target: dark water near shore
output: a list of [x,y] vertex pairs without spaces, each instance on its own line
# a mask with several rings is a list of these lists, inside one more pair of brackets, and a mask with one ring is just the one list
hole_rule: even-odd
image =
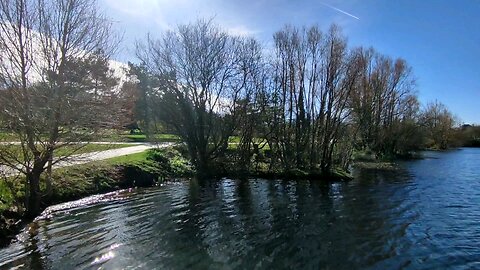
[[480,269],[480,148],[445,152],[425,152],[426,159],[399,163],[398,171],[356,171],[356,180],[349,183],[323,184],[314,181],[226,180],[201,185],[194,182],[171,183],[155,189],[140,190],[95,198],[97,203],[56,212],[49,218],[32,223],[30,232],[19,235],[22,240],[0,251],[0,268],[55,269],[155,269],[359,269]]

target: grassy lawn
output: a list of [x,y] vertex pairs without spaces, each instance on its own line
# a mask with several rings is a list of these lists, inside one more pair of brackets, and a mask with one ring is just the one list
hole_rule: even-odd
[[[152,136],[152,140],[156,142],[176,142],[180,141],[180,137],[176,135],[170,134],[155,134],[153,135]],[[142,134],[127,134],[125,135],[120,135],[121,142],[122,141],[143,142],[147,142],[147,138],[146,135]]]
[[[127,131],[109,130],[104,130],[103,134],[99,134],[94,137],[89,138],[88,141],[94,141],[117,142],[147,142],[146,134],[131,134]],[[176,142],[180,141],[180,137],[176,135],[170,134],[154,134],[151,139],[155,142]],[[0,141],[6,142],[19,141],[15,134],[10,133],[5,131],[0,131]]]
[[147,159],[147,155],[148,151],[146,151],[142,152],[128,155],[121,156],[105,160],[102,162],[106,162],[108,164],[112,165],[127,164],[131,164],[137,162],[145,161]]
[[[127,131],[110,130],[106,130],[103,134],[99,134],[98,136],[90,138],[89,141],[120,142],[126,142],[124,143],[133,142],[148,142],[145,134],[131,134]],[[156,142],[179,142],[182,140],[179,136],[172,134],[153,134],[151,137],[151,141]],[[13,134],[5,132],[0,132],[0,141],[8,142],[9,141],[18,141]],[[228,148],[236,148],[235,144],[240,144],[240,136],[232,136],[228,140],[229,144],[234,144]],[[255,138],[256,143],[260,143],[264,140],[260,138]],[[86,152],[91,152],[90,150]]]
[[[90,141],[94,141],[117,142],[148,142],[145,134],[137,133],[139,134],[131,134],[127,131],[110,130],[112,131],[107,130],[102,134],[95,138],[91,138]],[[150,139],[151,141],[158,142],[180,142],[180,137],[176,135],[172,134],[153,134]]]
[[13,134],[6,132],[1,132],[0,130],[0,141],[14,141],[16,140],[14,134]]
[[[122,148],[134,146],[136,145],[126,143],[124,144],[86,144],[80,147],[72,145],[62,147],[54,151],[54,156],[58,157],[88,153]],[[0,145],[0,151],[7,151],[16,153],[17,159],[22,159],[22,150],[20,145]]]

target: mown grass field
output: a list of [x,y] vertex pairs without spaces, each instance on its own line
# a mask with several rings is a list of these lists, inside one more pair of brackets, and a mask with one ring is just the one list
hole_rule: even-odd
[[[54,152],[54,157],[61,157],[73,155],[89,153],[93,152],[109,150],[135,146],[134,144],[127,144],[129,143],[121,144],[95,144],[91,144],[77,145],[67,145],[57,149]],[[0,145],[0,151],[7,151],[14,154],[17,160],[23,160],[22,149],[20,145],[12,144],[5,145]],[[14,159],[12,156],[12,160]]]
[[[180,137],[176,135],[172,134],[164,134],[166,133],[158,134],[152,134],[148,141],[146,134],[131,134],[126,131],[110,130],[106,130],[95,135],[95,137],[87,138],[86,142],[87,141],[116,142],[146,142],[150,141],[155,142],[176,142],[180,141]],[[5,131],[0,131],[0,142],[12,142],[19,141],[15,134]]]
[[104,160],[103,162],[104,162],[111,165],[130,164],[137,162],[141,162],[146,160],[147,158],[148,151],[144,151],[144,152],[121,156],[109,159]]
[[15,141],[16,139],[16,138],[14,134],[2,131],[0,131],[0,141]]
[[180,137],[176,135],[172,134],[152,134],[148,140],[146,134],[130,134],[126,132],[107,132],[104,134],[99,136],[97,140],[108,142],[180,142]]

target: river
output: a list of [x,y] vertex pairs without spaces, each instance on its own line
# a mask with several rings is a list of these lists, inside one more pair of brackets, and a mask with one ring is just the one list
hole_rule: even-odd
[[445,152],[424,152],[425,159],[401,162],[397,171],[359,170],[355,172],[355,180],[348,183],[323,184],[313,181],[278,181],[255,179],[244,181],[228,179],[200,184],[194,181],[168,183],[156,188],[120,192],[92,198],[96,203],[85,205],[83,201],[67,209],[55,211],[32,223],[26,231],[17,236],[20,240],[0,251],[0,268],[55,269],[293,269],[480,269],[480,149],[463,149]]

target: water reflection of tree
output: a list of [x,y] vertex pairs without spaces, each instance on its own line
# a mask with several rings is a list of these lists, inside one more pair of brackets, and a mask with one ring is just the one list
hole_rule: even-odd
[[[411,244],[406,238],[409,222],[415,219],[414,212],[408,211],[410,182],[408,175],[397,173],[375,174],[365,173],[358,175],[354,182],[348,183],[326,184],[314,181],[228,180],[208,181],[173,184],[149,194],[137,194],[134,200],[112,210],[109,219],[115,220],[115,234],[104,235],[100,242],[104,245],[110,240],[125,239],[127,247],[120,248],[125,258],[114,258],[107,266],[133,264],[141,257],[147,267],[212,268],[220,268],[226,265],[248,269],[257,267],[280,268],[287,266],[295,268],[322,267],[338,268],[378,266],[392,267],[397,263],[406,263],[407,259],[398,255]],[[31,237],[24,250],[31,253],[25,265],[35,269],[50,268],[49,255],[63,253],[55,250],[61,245],[49,247],[47,252],[42,246],[50,245],[50,238],[55,239],[57,234],[50,235],[49,227],[42,222],[40,233]],[[104,211],[93,209],[75,219],[78,230],[104,215]],[[79,245],[96,245],[89,238]],[[45,238],[48,244],[40,243]]]
[[29,269],[48,269],[46,262],[43,258],[48,258],[42,254],[42,250],[39,246],[40,239],[38,235],[40,230],[38,222],[32,222],[28,227],[27,233],[28,235],[28,239],[25,243],[25,253],[30,255],[25,259],[29,260],[27,264]]
[[416,213],[412,210],[412,205],[408,195],[411,189],[411,176],[404,170],[400,169],[395,171],[389,170],[382,171],[376,170],[360,170],[356,172],[355,182],[344,186],[342,193],[344,198],[336,210],[342,213],[342,221],[336,226],[341,230],[332,241],[343,242],[346,249],[339,251],[339,255],[348,257],[349,264],[358,267],[370,267],[379,263],[386,269],[394,267],[404,263],[409,259],[397,256],[403,253],[403,249],[411,245],[410,240],[405,237],[407,228],[416,218]]
[[171,254],[168,259],[168,264],[170,267],[189,268],[193,267],[197,269],[205,269],[210,265],[214,265],[214,261],[208,253],[208,245],[205,240],[210,225],[208,220],[210,213],[213,209],[207,202],[216,196],[212,187],[213,183],[206,181],[199,181],[192,179],[187,187],[188,189],[188,194],[186,194],[186,204],[185,208],[174,226],[176,228],[174,233],[175,241],[169,241]]

